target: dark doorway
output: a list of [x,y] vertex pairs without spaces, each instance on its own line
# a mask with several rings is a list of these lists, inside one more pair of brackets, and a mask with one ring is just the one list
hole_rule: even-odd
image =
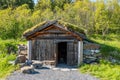
[[62,42],[58,43],[58,64],[61,63],[65,63],[66,65],[67,61],[67,42]]

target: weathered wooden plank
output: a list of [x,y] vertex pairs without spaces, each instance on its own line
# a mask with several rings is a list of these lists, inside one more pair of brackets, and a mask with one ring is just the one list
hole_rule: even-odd
[[[31,57],[34,57],[33,59],[35,59],[35,58],[41,61],[48,60],[55,60],[56,61],[55,64],[57,64],[58,57],[57,54],[58,56],[57,52],[58,54],[57,49],[57,44],[58,42],[62,42],[63,41],[63,42],[67,42],[67,64],[69,65],[73,65],[77,63],[78,57],[77,58],[78,54],[78,49],[77,48],[78,46],[77,41],[75,44],[74,40],[69,40],[65,39],[65,40],[59,40],[61,39],[56,40],[52,39],[54,40],[48,39],[38,39],[34,40],[34,42],[32,46],[35,48],[33,48],[34,52],[33,50],[34,55]],[[59,41],[57,42],[55,41]],[[37,56],[35,57],[33,56]]]
[[83,41],[78,41],[78,65],[80,65],[83,61]]
[[74,53],[73,55],[74,51],[73,46],[73,42],[69,42],[68,44],[67,42],[67,64],[69,65],[73,65],[73,61]]
[[30,39],[28,42],[28,59],[32,60],[31,59],[32,53],[32,41]]
[[36,45],[36,41],[34,40],[32,40],[32,51],[31,58],[33,61],[34,58],[35,53],[34,55],[35,52],[36,54],[35,49]]
[[74,42],[68,42],[67,45],[67,64],[70,65],[77,65],[77,61],[78,59],[77,58],[78,56],[77,53],[78,55],[77,48],[78,45],[76,40],[76,42],[72,41]]
[[74,48],[75,60],[75,65],[77,65],[78,61],[77,63],[78,59],[78,45],[76,40],[74,43]]
[[34,56],[36,55],[36,58],[36,59],[41,60],[51,60],[52,59],[53,61],[54,57],[54,49],[53,51],[54,47],[54,40],[35,40],[35,42],[33,46],[36,48],[33,48],[34,52],[34,55],[32,55],[33,59],[35,58]]

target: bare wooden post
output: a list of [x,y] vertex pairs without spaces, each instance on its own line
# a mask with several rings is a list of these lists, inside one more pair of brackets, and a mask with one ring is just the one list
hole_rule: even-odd
[[83,59],[83,41],[78,41],[78,67],[81,63],[82,65]]
[[31,60],[32,47],[32,41],[30,39],[28,42],[28,46],[27,44],[28,48],[28,59]]

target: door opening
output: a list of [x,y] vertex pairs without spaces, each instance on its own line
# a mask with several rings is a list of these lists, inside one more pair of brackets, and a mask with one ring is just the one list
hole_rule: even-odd
[[65,63],[66,65],[67,61],[67,42],[62,42],[58,43],[58,64],[61,63]]

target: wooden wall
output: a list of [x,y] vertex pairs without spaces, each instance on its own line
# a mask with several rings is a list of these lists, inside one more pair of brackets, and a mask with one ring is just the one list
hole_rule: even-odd
[[35,39],[37,40],[32,40],[32,52],[31,56],[32,60],[38,60],[42,61],[47,60],[55,60],[57,64],[57,58],[58,60],[57,56],[58,54],[57,49],[57,45],[59,42],[63,42],[63,41],[67,42],[67,64],[70,65],[77,65],[78,61],[77,63],[78,57],[78,45],[77,40],[72,40],[72,41],[65,39],[67,40],[63,40],[49,39]]
[[45,39],[47,40],[43,39],[40,40],[38,39],[36,40],[31,41],[33,42],[32,46],[33,44],[32,48],[33,46],[32,50],[33,48],[32,53],[32,59],[36,59],[41,61],[46,60],[54,60],[55,59],[54,46],[54,40]]
[[68,42],[67,45],[67,64],[70,65],[77,65],[78,55],[77,43],[75,42]]

